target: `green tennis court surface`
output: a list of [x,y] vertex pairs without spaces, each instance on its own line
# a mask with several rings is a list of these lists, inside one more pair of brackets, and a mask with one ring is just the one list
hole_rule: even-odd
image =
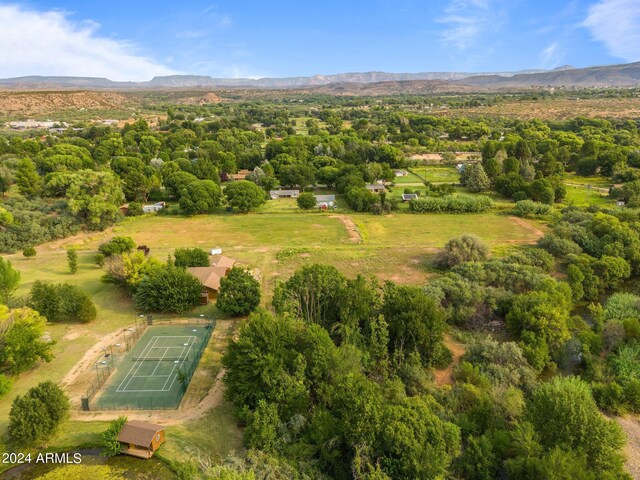
[[91,402],[92,409],[107,410],[151,409],[169,409],[178,407],[195,369],[212,333],[213,325],[181,325],[177,326],[150,326],[131,349],[117,365],[115,371],[107,381],[102,390]]

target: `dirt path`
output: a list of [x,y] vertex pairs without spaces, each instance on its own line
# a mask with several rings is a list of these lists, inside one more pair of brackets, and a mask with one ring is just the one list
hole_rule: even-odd
[[532,225],[521,218],[512,216],[508,216],[509,220],[513,223],[524,228],[529,231],[533,234],[538,238],[542,237],[545,233],[541,230]]
[[341,215],[332,215],[328,218],[336,218],[340,220],[343,224],[347,230],[349,237],[350,241],[357,243],[362,243],[362,238],[357,227],[355,223],[351,218],[346,215]]
[[638,417],[630,416],[616,418],[617,423],[622,427],[627,437],[627,444],[624,452],[627,457],[626,466],[627,470],[632,477],[637,480],[640,480],[640,420]]
[[439,387],[453,383],[452,382],[452,376],[454,367],[460,363],[460,358],[464,355],[465,351],[464,345],[452,339],[447,333],[444,339],[445,344],[453,354],[452,362],[445,370],[439,370],[435,372],[435,384]]

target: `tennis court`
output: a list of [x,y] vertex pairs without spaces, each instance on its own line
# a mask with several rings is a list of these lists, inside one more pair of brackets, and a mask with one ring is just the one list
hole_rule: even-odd
[[107,381],[99,394],[91,402],[93,410],[166,409],[177,408],[188,386],[189,382],[212,333],[213,325],[206,325],[149,326],[132,348],[117,364],[113,373]]

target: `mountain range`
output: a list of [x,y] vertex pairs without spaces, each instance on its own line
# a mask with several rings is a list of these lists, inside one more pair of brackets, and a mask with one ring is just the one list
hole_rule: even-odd
[[516,72],[482,73],[447,72],[399,73],[376,72],[346,73],[331,75],[317,75],[309,77],[263,78],[214,78],[209,76],[177,75],[156,77],[146,82],[124,82],[92,77],[30,76],[0,79],[0,89],[38,90],[47,89],[129,90],[202,88],[296,89],[328,91],[335,90],[366,90],[377,84],[384,85],[398,92],[408,89],[412,91],[429,90],[436,84],[439,91],[446,91],[448,87],[453,91],[467,90],[464,86],[483,90],[538,87],[640,87],[640,62],[627,64],[579,68],[565,66],[550,70],[528,70]]

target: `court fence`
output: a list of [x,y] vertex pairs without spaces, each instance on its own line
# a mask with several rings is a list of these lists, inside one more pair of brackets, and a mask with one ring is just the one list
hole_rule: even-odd
[[[148,315],[144,318],[140,317],[142,321],[136,323],[144,324],[142,329],[139,333],[136,326],[137,338],[126,344],[124,354],[120,359],[114,359],[106,375],[96,368],[96,377],[85,394],[81,399],[81,406],[84,411],[97,410],[109,411],[118,410],[166,410],[178,408],[216,326],[216,320],[201,315],[192,317],[156,316]],[[205,335],[201,340],[200,347],[184,368],[179,371],[177,378],[179,382],[179,389],[175,392],[157,392],[145,398],[129,398],[125,395],[112,396],[106,395],[96,395],[104,385],[111,374],[144,332],[148,326],[208,326],[205,330]]]

